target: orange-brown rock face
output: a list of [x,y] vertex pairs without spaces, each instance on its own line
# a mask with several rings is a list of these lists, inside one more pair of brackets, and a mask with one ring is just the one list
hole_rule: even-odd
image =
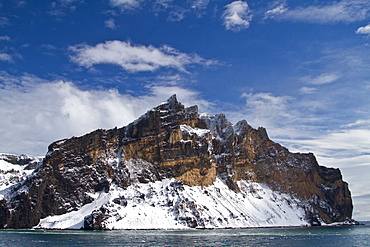
[[74,210],[93,200],[88,194],[98,191],[109,191],[111,184],[125,189],[133,183],[148,183],[170,178],[181,180],[186,185],[196,185],[207,186],[212,185],[218,177],[233,191],[240,192],[237,181],[244,180],[265,184],[275,191],[292,195],[301,201],[301,207],[305,209],[307,221],[313,224],[340,222],[351,218],[353,209],[351,197],[347,183],[343,182],[340,171],[336,169],[319,166],[313,154],[290,153],[287,149],[269,139],[264,128],[254,129],[244,120],[234,125],[228,122],[223,113],[214,116],[198,114],[197,106],[186,108],[173,96],[167,101],[149,111],[133,123],[119,129],[105,130],[98,130],[86,135],[56,142],[49,146],[49,151],[42,164],[32,176],[13,188],[13,196],[0,202],[1,227],[16,228],[27,228],[36,225],[40,219],[53,214],[58,215]]

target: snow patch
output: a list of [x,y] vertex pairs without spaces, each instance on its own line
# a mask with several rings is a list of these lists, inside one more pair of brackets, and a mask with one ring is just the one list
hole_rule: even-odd
[[180,129],[182,132],[186,132],[190,134],[191,136],[195,134],[199,137],[201,137],[202,136],[210,133],[210,130],[206,129],[196,128],[192,128],[191,126],[187,125],[180,125]]
[[99,209],[102,206],[108,202],[111,196],[110,193],[99,192],[92,196],[96,198],[93,202],[82,206],[79,210],[70,212],[62,215],[49,216],[41,220],[39,224],[33,228],[56,229],[82,229],[84,225],[84,217],[90,214],[95,210]]
[[[25,169],[29,164],[20,165],[18,164],[14,164],[10,163],[3,159],[6,155],[4,154],[0,154],[0,200],[3,198],[8,188],[26,179],[26,177],[33,173],[33,169]],[[30,157],[24,155],[20,158],[28,158]],[[19,156],[15,156],[13,157],[17,157]]]

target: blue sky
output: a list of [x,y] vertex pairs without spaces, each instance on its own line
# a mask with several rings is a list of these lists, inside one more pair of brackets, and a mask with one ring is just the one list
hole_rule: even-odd
[[45,155],[48,144],[55,140],[84,134],[98,128],[109,128],[124,126],[176,92],[180,101],[187,106],[198,104],[201,112],[215,113],[224,112],[232,123],[245,118],[253,127],[265,126],[272,139],[297,152],[314,152],[321,165],[341,168],[345,180],[349,182],[355,203],[354,218],[370,220],[370,195],[368,191],[370,168],[370,4],[368,0],[287,1],[159,0],[99,0],[95,1],[69,0],[45,1],[8,0],[0,2],[0,152],[22,154]]

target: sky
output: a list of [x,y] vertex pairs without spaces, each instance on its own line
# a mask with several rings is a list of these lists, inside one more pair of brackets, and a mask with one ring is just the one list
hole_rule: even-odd
[[237,1],[215,0],[55,0],[5,0],[0,2],[0,152],[44,156],[51,142],[68,137],[79,136],[99,128],[107,129],[124,126],[174,94],[185,106],[198,105],[199,111],[213,114],[224,112],[231,123],[246,119],[252,127],[265,126],[271,139],[283,145],[293,152],[311,152],[315,154],[320,165],[341,169],[344,180],[349,183],[355,205],[353,217],[358,220],[370,220],[370,19],[370,0],[311,0],[257,0]]

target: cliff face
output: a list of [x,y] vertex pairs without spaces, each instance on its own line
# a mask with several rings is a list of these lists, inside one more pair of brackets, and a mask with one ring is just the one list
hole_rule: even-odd
[[[72,215],[78,211],[81,218],[67,228],[101,229],[124,228],[166,228],[189,227],[208,227],[296,225],[308,224],[319,225],[323,223],[342,222],[351,218],[353,209],[350,192],[338,169],[319,166],[313,154],[290,153],[287,149],[269,139],[264,128],[253,129],[244,119],[233,126],[223,114],[213,115],[199,114],[196,106],[186,108],[172,96],[168,101],[154,108],[132,123],[125,127],[108,130],[97,130],[81,137],[76,137],[52,143],[44,160],[31,175],[17,184],[3,191],[0,203],[0,228],[29,228],[35,226],[51,228],[65,228],[67,225],[58,225],[56,217],[60,215]],[[169,221],[161,226],[155,223],[156,219],[153,214],[162,214]],[[202,204],[195,198],[197,193],[209,201]],[[263,212],[255,204],[262,201],[267,205]],[[132,213],[138,214],[133,225]],[[143,207],[146,211],[140,213],[139,207]],[[218,207],[222,207],[228,213],[223,213]],[[255,214],[251,215],[252,210],[257,210]],[[250,203],[254,208],[247,208]]]

